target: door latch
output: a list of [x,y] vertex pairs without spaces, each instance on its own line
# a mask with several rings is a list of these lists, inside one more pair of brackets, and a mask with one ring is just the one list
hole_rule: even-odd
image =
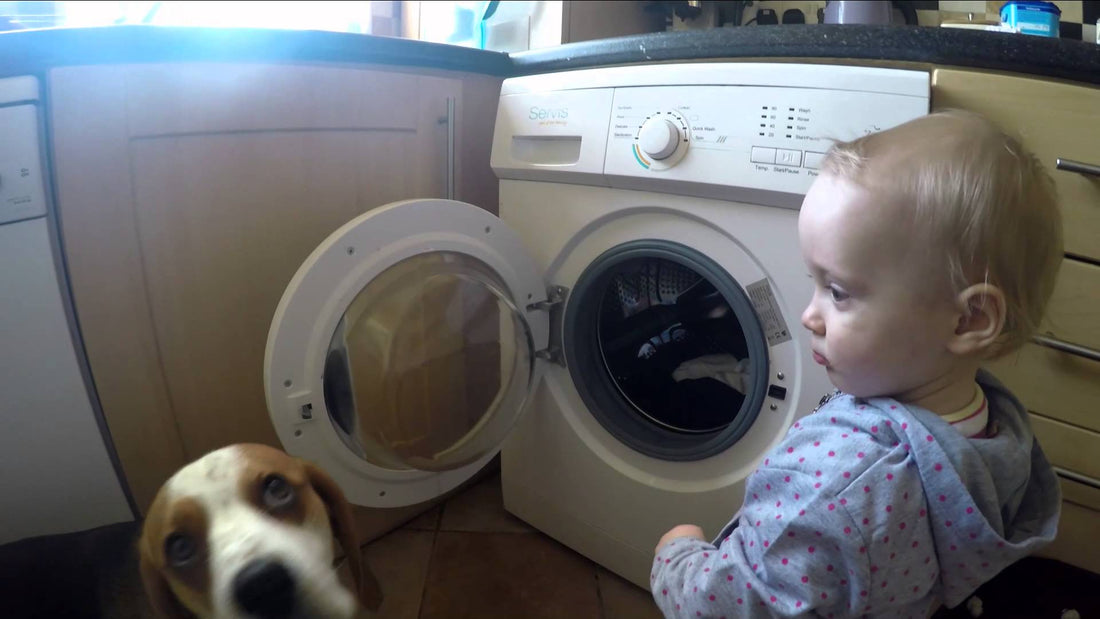
[[536,358],[546,360],[566,368],[563,350],[563,339],[562,323],[563,313],[569,289],[565,287],[556,285],[547,287],[547,299],[527,305],[527,311],[545,311],[549,313],[549,326],[550,330],[548,344],[546,348],[535,352]]

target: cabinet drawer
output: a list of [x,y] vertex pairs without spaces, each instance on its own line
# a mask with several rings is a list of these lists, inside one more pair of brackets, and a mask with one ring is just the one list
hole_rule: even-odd
[[1069,425],[1040,415],[1032,414],[1030,418],[1033,429],[1048,459],[1055,466],[1094,479],[1100,479],[1100,460],[1094,455],[1100,451],[1100,433]]
[[1025,145],[1037,155],[1055,180],[1063,212],[1067,253],[1100,259],[1100,178],[1055,169],[1056,158],[1060,158],[1100,165],[1100,124],[1095,121],[1100,105],[1100,89],[1081,85],[963,70],[939,69],[933,73],[933,107],[937,109],[960,108],[982,113],[1009,131],[1019,135]]
[[1073,259],[1065,259],[1060,270],[1057,282],[1040,331],[1066,341],[1100,351],[1100,267]]
[[1061,482],[1064,498],[1057,536],[1053,543],[1036,554],[1058,560],[1094,572],[1100,573],[1100,510],[1100,489],[1062,478]]
[[[989,364],[989,369],[1009,387],[1031,411],[1100,432],[1100,415],[1096,414],[1100,397],[1100,363],[1029,343],[1018,352]],[[1041,332],[1077,345],[1100,350],[1100,267],[1067,258],[1063,263]]]
[[[1067,502],[1075,504],[1093,511],[1100,512],[1100,492],[1100,488],[1094,484],[1081,483],[1061,476],[1060,480],[1063,493],[1063,500]],[[1096,516],[1100,519],[1100,513]]]

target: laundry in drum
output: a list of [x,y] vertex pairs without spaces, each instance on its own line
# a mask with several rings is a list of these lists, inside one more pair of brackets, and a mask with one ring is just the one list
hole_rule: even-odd
[[688,360],[680,364],[672,373],[672,377],[676,382],[706,378],[710,378],[724,383],[742,394],[746,393],[745,381],[750,378],[750,365],[748,359],[738,359],[728,354],[711,354]]
[[678,432],[697,433],[716,432],[727,426],[738,414],[752,384],[752,367],[743,328],[725,296],[708,277],[673,260],[659,257],[642,257],[622,262],[608,281],[601,306],[598,333],[599,349],[609,376],[623,399],[638,413],[660,427]]

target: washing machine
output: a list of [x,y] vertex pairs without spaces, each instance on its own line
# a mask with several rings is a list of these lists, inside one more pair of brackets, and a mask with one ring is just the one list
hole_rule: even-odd
[[812,356],[799,316],[812,295],[812,281],[802,261],[797,239],[797,210],[832,139],[848,139],[902,123],[929,112],[929,77],[925,71],[781,63],[691,63],[591,69],[509,79],[503,83],[493,141],[492,167],[500,179],[500,216],[451,200],[411,200],[372,210],[336,231],[310,255],[289,284],[270,327],[264,377],[271,418],[287,452],[316,461],[330,472],[353,502],[377,508],[416,504],[447,493],[500,453],[505,509],[599,564],[646,588],[654,544],[674,524],[695,523],[714,535],[741,505],[744,479],[798,417],[809,413],[832,386]]

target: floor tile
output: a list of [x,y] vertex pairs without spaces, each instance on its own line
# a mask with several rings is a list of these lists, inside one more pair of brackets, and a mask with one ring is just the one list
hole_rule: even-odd
[[434,531],[438,530],[442,511],[442,506],[438,506],[422,514],[404,525],[404,529],[427,531]]
[[603,613],[603,619],[662,619],[662,615],[654,603],[649,591],[641,588],[611,572],[603,568],[597,568],[598,583]]
[[440,531],[495,532],[532,532],[532,528],[519,519],[506,512],[503,505],[500,473],[496,472],[448,501],[443,507]]
[[537,533],[485,533],[441,531],[437,534],[420,619],[508,618],[541,619],[599,619],[601,615],[594,564],[547,537]]
[[418,619],[433,545],[434,532],[401,529],[390,533],[365,547],[363,552],[367,564],[377,577],[383,592],[384,600],[379,612],[370,617],[381,619]]

